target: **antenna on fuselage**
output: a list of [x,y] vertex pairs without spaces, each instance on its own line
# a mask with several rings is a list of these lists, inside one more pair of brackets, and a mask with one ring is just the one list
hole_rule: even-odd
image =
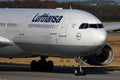
[[[70,10],[72,10],[72,6],[70,4]],[[66,0],[66,7],[68,3],[67,2],[69,1]]]
[[70,9],[71,11],[72,7],[70,4]]

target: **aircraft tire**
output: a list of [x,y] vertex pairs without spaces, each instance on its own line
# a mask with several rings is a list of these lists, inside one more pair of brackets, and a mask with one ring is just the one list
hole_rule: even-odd
[[36,71],[37,69],[37,63],[34,59],[31,63],[31,69],[32,71]]
[[49,62],[41,60],[40,59],[37,63],[34,59],[31,63],[31,70],[34,71],[47,72],[52,72],[54,67],[53,61],[47,61]]
[[48,66],[48,71],[51,72],[53,71],[54,66],[53,61],[49,61],[47,62]]
[[79,68],[76,68],[75,71],[75,76],[85,76],[87,74],[83,71],[80,72]]

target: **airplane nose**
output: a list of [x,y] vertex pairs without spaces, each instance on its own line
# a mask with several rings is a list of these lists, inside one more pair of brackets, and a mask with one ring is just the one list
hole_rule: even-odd
[[96,34],[96,39],[97,41],[96,40],[97,43],[95,44],[99,46],[105,44],[107,40],[107,32],[102,30],[103,31],[98,31]]

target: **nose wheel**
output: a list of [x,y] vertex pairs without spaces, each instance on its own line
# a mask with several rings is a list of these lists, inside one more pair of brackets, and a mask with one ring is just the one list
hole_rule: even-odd
[[75,69],[75,76],[86,75],[83,69],[82,68],[82,57],[76,57],[75,59],[78,64],[78,68]]

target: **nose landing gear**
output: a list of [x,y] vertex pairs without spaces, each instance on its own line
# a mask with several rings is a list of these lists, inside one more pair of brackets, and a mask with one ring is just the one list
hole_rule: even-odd
[[82,57],[75,57],[75,59],[78,64],[78,68],[75,69],[75,76],[84,75],[86,75],[83,69],[82,68]]

